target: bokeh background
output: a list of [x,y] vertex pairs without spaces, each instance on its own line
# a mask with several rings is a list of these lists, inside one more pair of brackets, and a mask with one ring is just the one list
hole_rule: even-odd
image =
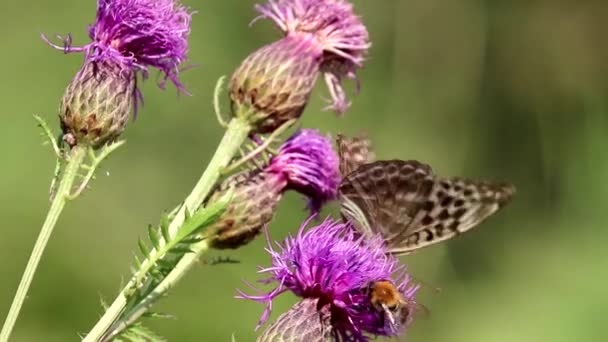
[[[370,57],[360,75],[362,89],[344,119],[322,111],[325,89],[320,85],[300,125],[335,134],[341,132],[352,134],[367,128],[381,158],[419,159],[432,165],[438,174],[511,181],[519,191],[511,205],[469,235],[401,259],[424,287],[420,297],[431,313],[419,316],[409,331],[407,341],[605,341],[608,337],[608,297],[605,290],[608,279],[607,227],[608,163],[608,45],[608,1],[543,0],[511,1],[471,0],[354,0],[374,42]],[[163,92],[156,87],[154,77],[144,84],[145,106],[125,134],[128,143],[110,158],[90,190],[66,209],[51,240],[14,333],[13,341],[77,341],[101,316],[100,297],[111,302],[128,275],[137,240],[148,224],[158,222],[159,214],[180,202],[201,174],[222,134],[211,109],[212,91],[217,78],[232,71],[248,53],[280,36],[269,21],[247,26],[254,15],[253,0],[187,0],[186,4],[197,10],[192,26],[190,61],[200,66],[182,74],[184,83],[194,96],[177,96],[173,88]],[[57,103],[71,77],[78,70],[83,56],[65,55],[46,46],[37,35],[73,32],[75,44],[87,42],[86,25],[94,21],[95,0],[21,0],[0,3],[1,68],[4,81],[0,83],[2,165],[0,172],[0,215],[3,221],[0,238],[0,316],[3,320],[49,204],[47,192],[55,161],[48,146],[44,146],[31,114],[40,114],[56,127]],[[261,239],[237,251],[211,254],[238,258],[240,264],[209,267],[200,263],[156,309],[176,316],[176,320],[153,320],[146,325],[172,341],[229,341],[233,333],[238,341],[254,340],[253,329],[263,309],[261,304],[233,299],[235,288],[243,288],[242,279],[257,280],[256,266],[270,263]],[[270,230],[276,241],[297,230],[305,215],[299,194],[287,195]],[[296,299],[287,294],[275,302],[273,317],[287,309]]]

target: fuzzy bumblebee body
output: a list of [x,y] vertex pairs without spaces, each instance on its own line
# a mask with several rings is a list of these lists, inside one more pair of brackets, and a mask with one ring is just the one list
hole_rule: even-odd
[[407,324],[411,317],[410,316],[412,311],[417,304],[415,302],[406,300],[402,294],[392,282],[388,280],[381,280],[369,284],[369,300],[371,305],[379,312],[383,312],[390,325],[397,326]]

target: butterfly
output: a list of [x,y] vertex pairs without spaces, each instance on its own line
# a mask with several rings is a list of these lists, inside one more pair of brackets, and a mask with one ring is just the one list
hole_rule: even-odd
[[388,252],[394,255],[404,255],[414,251],[455,237],[472,229],[494,214],[507,204],[515,193],[515,188],[512,184],[472,180],[457,177],[447,178],[435,175],[429,165],[415,160],[376,160],[369,140],[364,134],[350,139],[338,134],[337,141],[340,163],[340,170],[343,178],[339,186],[339,196],[343,218],[351,222],[359,233],[368,236],[380,235],[385,241]]

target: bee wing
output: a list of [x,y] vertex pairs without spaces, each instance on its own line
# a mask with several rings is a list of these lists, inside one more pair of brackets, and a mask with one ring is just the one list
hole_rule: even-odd
[[354,137],[350,138],[339,133],[336,139],[338,152],[340,162],[339,167],[341,176],[345,176],[364,164],[369,163],[375,160],[375,154],[372,148],[371,142],[365,132],[361,132],[360,134]]
[[363,235],[380,234],[385,240],[390,253],[400,255],[452,238],[473,228],[504,206],[515,192],[515,188],[510,184],[475,181],[458,178],[441,178],[434,175],[430,166],[416,161],[389,160],[370,163],[360,167],[343,179],[339,189],[343,215],[351,221]]

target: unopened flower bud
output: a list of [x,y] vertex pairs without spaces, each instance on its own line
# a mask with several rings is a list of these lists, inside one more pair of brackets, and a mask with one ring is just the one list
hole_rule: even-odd
[[102,62],[94,62],[88,61],[69,85],[62,99],[59,112],[64,141],[71,146],[82,143],[94,147],[98,147],[114,139],[120,135],[126,126],[129,116],[133,108],[136,77],[132,70],[124,69],[119,65],[110,61]]
[[239,173],[226,179],[210,197],[209,203],[221,197],[231,188],[235,189],[229,205],[225,212],[215,224],[207,230],[216,236],[212,238],[212,246],[218,249],[237,248],[250,242],[261,232],[262,228],[272,220],[286,183],[285,179],[279,175],[266,173],[260,170],[253,170]]

